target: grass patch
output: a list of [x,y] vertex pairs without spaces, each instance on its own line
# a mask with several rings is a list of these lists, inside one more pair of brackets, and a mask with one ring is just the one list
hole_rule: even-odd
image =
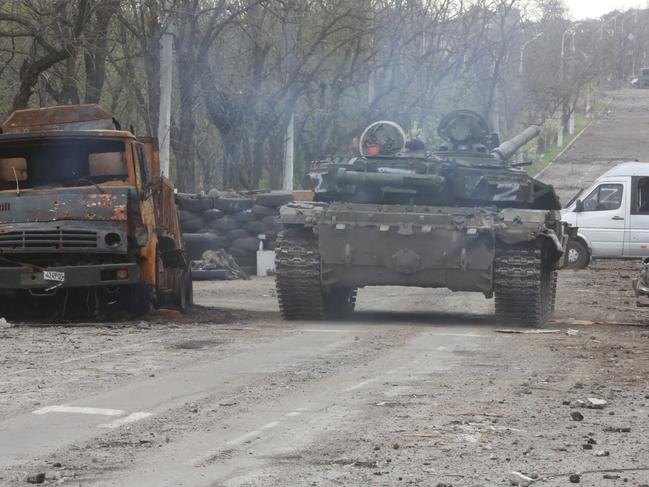
[[581,131],[587,126],[590,121],[589,118],[582,114],[576,114],[575,119],[575,130],[573,134],[564,134],[564,143],[563,147],[559,147],[556,143],[546,145],[547,149],[545,153],[536,155],[530,159],[534,162],[526,168],[526,172],[531,176],[534,176],[543,170],[559,155],[564,148],[568,146]]

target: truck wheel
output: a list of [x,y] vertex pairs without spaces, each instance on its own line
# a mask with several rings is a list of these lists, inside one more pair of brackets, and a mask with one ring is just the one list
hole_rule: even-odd
[[169,304],[184,312],[193,304],[193,283],[190,269],[187,268],[183,269],[178,269],[174,271],[174,281],[173,290]]
[[320,265],[321,261],[316,238],[310,230],[300,228],[283,230],[278,236],[276,251],[276,286],[280,312],[283,318],[289,320],[321,320],[325,318],[325,301],[320,279]]
[[494,270],[495,309],[496,319],[499,325],[518,326],[543,326],[551,314],[550,311],[553,306],[554,280],[555,270],[543,264],[541,254],[541,250],[531,246],[511,246],[497,249]]
[[590,254],[588,248],[580,240],[572,240],[567,243],[565,262],[567,267],[574,269],[584,269],[590,264]]
[[120,301],[124,303],[125,307],[130,314],[136,317],[153,313],[154,309],[153,298],[149,287],[143,284],[133,284],[135,285],[121,286]]
[[324,296],[324,309],[325,317],[328,319],[336,320],[348,318],[354,312],[357,295],[357,288],[339,287],[335,287],[328,291]]
[[183,273],[182,282],[182,291],[181,293],[182,297],[180,301],[180,309],[183,311],[187,311],[193,304],[193,282],[190,269],[185,269]]

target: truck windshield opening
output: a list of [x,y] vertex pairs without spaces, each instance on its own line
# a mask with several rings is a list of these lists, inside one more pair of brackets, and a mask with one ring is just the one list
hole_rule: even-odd
[[14,141],[0,144],[0,190],[14,189],[18,180],[20,188],[45,188],[79,186],[110,181],[128,181],[128,169],[126,160],[124,143],[120,141],[89,139],[62,140]]

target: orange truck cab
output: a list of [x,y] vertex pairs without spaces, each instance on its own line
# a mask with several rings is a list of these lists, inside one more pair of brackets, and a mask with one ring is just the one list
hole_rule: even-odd
[[149,311],[153,305],[186,308],[192,301],[192,285],[189,265],[181,235],[173,183],[160,175],[157,141],[152,137],[140,138],[122,129],[110,114],[97,105],[79,105],[20,110],[11,114],[1,127],[0,142],[0,293],[5,305],[43,303],[42,308],[63,315],[75,306],[96,315],[126,307],[137,314]]

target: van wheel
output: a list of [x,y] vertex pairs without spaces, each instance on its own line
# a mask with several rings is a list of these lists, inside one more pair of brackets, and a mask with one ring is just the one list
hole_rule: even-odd
[[575,240],[571,240],[567,245],[565,263],[567,268],[578,269],[583,269],[587,267],[590,261],[590,254],[588,249],[581,241]]

